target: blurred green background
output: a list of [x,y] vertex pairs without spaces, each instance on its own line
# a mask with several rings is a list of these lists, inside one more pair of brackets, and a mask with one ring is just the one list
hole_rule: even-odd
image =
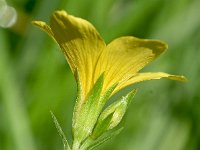
[[49,36],[31,25],[31,20],[39,20],[48,21],[51,14],[54,10],[63,9],[69,13],[86,19],[93,23],[107,43],[117,37],[125,35],[131,35],[142,38],[151,38],[165,40],[169,45],[168,51],[157,60],[142,71],[162,71],[175,74],[185,75],[190,81],[186,83],[181,83],[164,79],[156,81],[149,81],[135,85],[126,89],[116,96],[115,99],[128,90],[134,88],[140,88],[132,103],[121,125],[125,127],[120,135],[100,147],[100,149],[109,150],[200,150],[200,78],[200,0],[92,0],[10,0],[6,3],[15,8],[18,16],[16,24],[10,28],[0,28],[0,150],[63,150],[62,142],[57,132],[50,114],[51,109],[56,116],[68,138],[71,142],[71,121],[73,108],[76,97],[76,83],[67,63],[58,47]]

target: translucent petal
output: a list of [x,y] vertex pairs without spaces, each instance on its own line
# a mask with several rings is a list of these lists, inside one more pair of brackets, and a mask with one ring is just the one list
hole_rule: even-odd
[[116,82],[125,80],[129,78],[135,74],[140,70],[146,65],[151,62],[164,51],[167,47],[167,45],[163,42],[157,40],[153,40],[139,39],[134,37],[128,36],[129,37],[124,37],[118,38],[111,42],[102,53],[102,54],[99,59],[96,69],[95,79],[97,79],[99,75],[102,71],[103,72],[105,73],[104,90]]
[[167,78],[173,80],[183,81],[187,81],[187,79],[183,76],[173,75],[162,72],[149,72],[145,73],[138,73],[126,81],[122,82],[115,90],[114,93],[115,93],[123,88],[132,84],[148,80],[159,79],[163,78]]
[[86,95],[92,87],[94,83],[93,77],[94,73],[94,69],[97,63],[97,61],[102,51],[106,46],[104,42],[99,34],[93,26],[93,25],[88,22],[88,21],[69,15],[64,11],[55,11],[52,16],[50,22],[50,27],[45,24],[46,23],[38,22],[33,23],[35,24],[41,28],[53,37],[57,42],[60,46],[65,55],[66,58],[73,72],[76,70],[79,72],[82,84],[81,83],[83,91],[84,89],[84,94]]
[[141,39],[130,36],[118,38],[116,39],[106,46],[103,40],[95,28],[88,21],[69,15],[64,11],[57,11],[53,13],[50,22],[50,26],[44,22],[38,21],[34,21],[33,24],[39,27],[50,35],[53,39],[57,41],[63,51],[68,62],[74,74],[77,70],[78,74],[79,72],[81,89],[83,89],[83,97],[87,95],[94,85],[94,84],[101,74],[104,73],[105,77],[103,88],[102,92],[104,93],[108,88],[117,83],[119,84],[115,91],[115,92],[129,85],[134,83],[139,82],[146,80],[157,79],[164,77],[177,80],[185,80],[184,76],[177,76],[164,73],[138,73],[142,68],[155,59],[167,48],[167,44],[161,41],[157,40],[153,40]]

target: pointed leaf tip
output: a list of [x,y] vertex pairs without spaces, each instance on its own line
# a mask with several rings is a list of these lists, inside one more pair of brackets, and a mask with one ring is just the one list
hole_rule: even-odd
[[50,111],[52,117],[55,124],[57,130],[62,139],[64,147],[65,150],[71,150],[71,149],[69,145],[65,135],[60,125],[52,111]]

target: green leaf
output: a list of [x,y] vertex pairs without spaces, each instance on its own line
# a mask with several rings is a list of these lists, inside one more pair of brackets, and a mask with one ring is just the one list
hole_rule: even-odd
[[66,138],[64,133],[56,118],[52,111],[50,111],[52,117],[58,132],[62,139],[64,146],[64,150],[71,150],[71,149]]

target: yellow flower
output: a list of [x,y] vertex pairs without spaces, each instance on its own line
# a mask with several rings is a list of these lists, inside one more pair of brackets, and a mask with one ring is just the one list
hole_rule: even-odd
[[39,27],[48,33],[59,45],[64,53],[73,73],[78,70],[80,77],[81,84],[84,91],[84,97],[86,97],[89,92],[98,78],[103,72],[105,78],[102,93],[117,81],[119,84],[113,93],[114,93],[127,86],[135,83],[147,80],[164,78],[163,77],[175,80],[184,81],[186,80],[184,76],[178,76],[160,72],[152,73],[154,72],[143,73],[139,73],[140,70],[149,63],[156,59],[160,54],[164,52],[167,47],[167,44],[161,41],[157,40],[153,40],[141,39],[131,36],[126,36],[118,38],[114,40],[110,43],[107,46],[104,41],[93,25],[87,21],[73,16],[68,14],[64,11],[55,11],[52,16],[50,22],[50,26],[44,22],[40,21],[34,21],[33,24]]
[[[126,36],[118,38],[106,45],[104,41],[93,25],[87,21],[68,14],[64,11],[55,11],[50,20],[50,25],[48,25],[44,22],[40,21],[34,21],[33,24],[37,26],[49,34],[60,46],[67,60],[74,75],[79,77],[76,78],[79,85],[79,96],[78,96],[74,112],[73,125],[74,138],[73,147],[80,147],[80,143],[90,136],[97,138],[102,133],[100,132],[95,135],[96,131],[92,134],[94,127],[98,128],[102,128],[102,132],[104,132],[104,128],[101,127],[103,121],[106,125],[106,117],[108,126],[105,130],[113,128],[121,121],[131,97],[133,97],[135,92],[128,94],[126,100],[122,100],[112,105],[106,110],[102,114],[99,121],[100,123],[96,125],[97,120],[107,99],[115,93],[125,87],[138,82],[154,79],[167,78],[174,80],[184,81],[187,79],[183,76],[178,76],[160,72],[155,72],[140,73],[139,71],[144,67],[155,59],[164,52],[168,45],[163,42],[158,40],[141,39],[131,36]],[[100,102],[94,102],[95,100]]]

